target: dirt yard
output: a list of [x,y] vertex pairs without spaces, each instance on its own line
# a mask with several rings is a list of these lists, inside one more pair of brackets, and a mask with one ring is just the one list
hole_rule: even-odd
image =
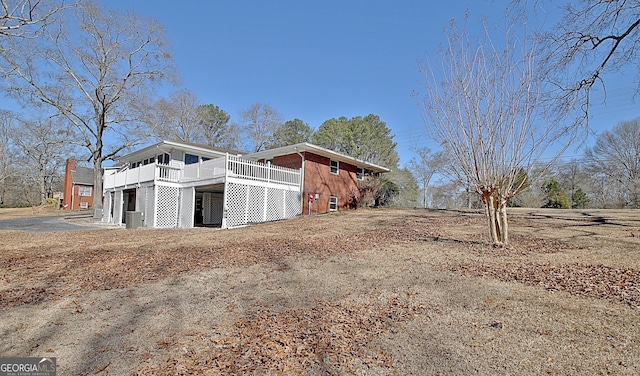
[[230,230],[198,228],[190,230],[110,229],[62,233],[0,231],[0,356],[57,356],[58,375],[181,375],[192,374],[345,375],[601,374],[640,375],[640,211],[573,211],[532,209],[511,211],[512,246],[497,249],[488,243],[483,215],[467,212],[403,210],[362,210],[283,221]]

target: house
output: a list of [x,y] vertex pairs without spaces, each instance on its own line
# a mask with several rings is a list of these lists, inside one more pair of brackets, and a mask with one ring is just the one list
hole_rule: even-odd
[[303,178],[301,190],[303,194],[303,201],[302,214],[319,213],[325,213],[349,208],[353,205],[352,196],[357,195],[358,189],[357,182],[368,176],[389,172],[387,168],[370,163],[308,143],[302,143],[263,151],[251,154],[245,157],[279,166],[303,170]]
[[386,168],[369,163],[307,143],[303,143],[246,155],[234,151],[183,142],[162,141],[120,158],[117,165],[104,169],[104,190],[103,221],[118,224],[126,222],[126,212],[141,212],[143,226],[163,228],[188,228],[200,225],[226,228],[293,217],[303,214],[329,212],[349,207],[351,195],[357,193],[357,181],[367,175],[388,172]]
[[61,208],[68,210],[91,209],[93,200],[93,193],[94,177],[92,168],[77,166],[77,162],[71,159],[67,159],[66,163],[62,202]]

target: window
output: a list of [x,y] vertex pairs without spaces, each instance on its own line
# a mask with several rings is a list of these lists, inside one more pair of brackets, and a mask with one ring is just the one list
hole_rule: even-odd
[[80,208],[83,209],[87,209],[88,207],[88,202],[80,202]]
[[330,196],[329,203],[329,210],[332,211],[337,211],[338,209],[338,198],[334,196]]
[[150,164],[149,163],[149,159],[144,159],[142,163],[144,165]]
[[363,180],[365,175],[364,170],[363,168],[358,168],[356,173],[358,181],[359,180]]
[[141,162],[133,162],[135,163],[131,163],[131,167],[132,169],[135,168],[139,167],[141,164]]
[[92,188],[91,186],[78,186],[78,195],[81,196],[91,196]]
[[339,168],[339,163],[338,161],[330,160],[330,172],[333,174],[338,174]]
[[168,153],[163,153],[165,154],[159,154],[157,157],[157,163],[160,164],[168,165],[169,163],[170,157]]
[[149,157],[149,162],[150,164],[155,163],[155,156],[150,158]]
[[196,155],[194,155],[186,153],[185,156],[185,165],[193,164],[198,163],[199,159],[200,158]]

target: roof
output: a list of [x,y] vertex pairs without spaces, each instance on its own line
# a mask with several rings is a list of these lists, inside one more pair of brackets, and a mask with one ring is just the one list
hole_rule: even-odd
[[242,157],[252,159],[271,159],[278,156],[297,153],[308,152],[342,162],[347,163],[376,172],[390,172],[388,168],[371,163],[340,153],[315,145],[306,142],[267,150],[245,155]]
[[84,167],[76,167],[71,172],[72,180],[72,184],[77,185],[86,185],[93,186],[94,182],[94,172],[92,168]]
[[238,155],[242,154],[241,152],[229,149],[219,148],[207,145],[185,142],[163,140],[159,142],[133,152],[123,156],[118,159],[118,166],[127,162],[134,162],[139,159],[160,153],[168,153],[173,149],[183,150],[189,153],[193,153],[201,156],[210,157],[215,157],[222,156],[228,153],[232,155]]

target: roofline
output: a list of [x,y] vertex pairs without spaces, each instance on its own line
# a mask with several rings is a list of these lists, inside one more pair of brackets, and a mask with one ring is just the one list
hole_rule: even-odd
[[270,159],[277,156],[299,152],[310,152],[336,160],[352,164],[358,167],[363,167],[376,172],[388,172],[392,171],[388,168],[381,166],[340,153],[306,142],[296,144],[272,149],[270,149],[242,156],[245,158],[258,159]]
[[223,155],[227,153],[234,155],[238,155],[240,154],[233,153],[229,150],[218,149],[213,147],[199,146],[192,144],[184,143],[173,141],[164,140],[122,156],[116,160],[119,164],[123,161],[129,161],[140,154],[144,154],[152,150],[158,149],[162,152],[168,152],[171,150],[163,150],[163,147],[168,147],[172,149],[174,148],[187,151],[191,151],[199,153],[214,154]]

